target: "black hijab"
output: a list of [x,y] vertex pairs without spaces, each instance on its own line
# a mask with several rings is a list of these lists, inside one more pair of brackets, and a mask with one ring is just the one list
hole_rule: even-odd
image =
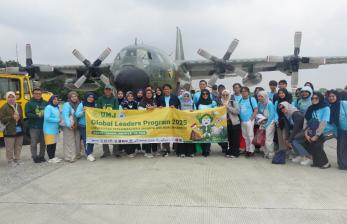
[[319,92],[314,92],[312,95],[312,99],[315,95],[316,96],[320,99],[319,100],[318,104],[313,104],[310,106],[308,108],[305,115],[305,118],[308,122],[312,117],[312,115],[314,111],[318,110],[327,106],[328,106],[325,101],[324,99],[324,95]]
[[[286,102],[291,103],[291,98],[290,98],[288,90],[284,88],[280,88],[277,93],[278,99],[277,98],[278,104],[278,105],[282,102]],[[287,125],[288,125],[287,120],[283,112],[278,107],[276,108],[279,118],[278,123],[279,121],[279,127],[282,131],[286,124]],[[279,96],[281,91],[282,92],[285,94],[284,98],[282,98]]]
[[332,94],[336,96],[336,102],[332,103],[329,102],[330,112],[330,119],[329,123],[334,124],[337,126],[338,126],[339,122],[340,104],[340,95],[338,91],[334,90],[331,90],[327,92],[328,96],[331,94]]
[[[95,94],[91,92],[87,92],[84,97],[84,101],[82,103],[84,107],[95,107]],[[91,103],[87,101],[88,97],[89,97],[92,96],[94,97],[94,101]]]
[[[200,104],[203,105],[208,105],[212,104],[212,101],[210,91],[207,89],[205,89],[201,91],[200,97],[197,103],[196,108],[198,109]],[[208,95],[208,98],[206,99],[203,98],[203,95],[206,94]]]

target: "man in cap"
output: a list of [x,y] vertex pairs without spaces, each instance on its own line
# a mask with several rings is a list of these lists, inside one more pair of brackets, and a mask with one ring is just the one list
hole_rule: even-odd
[[[107,84],[104,89],[104,95],[98,98],[96,102],[96,107],[99,108],[106,109],[119,110],[119,105],[118,100],[114,95],[114,89],[112,85],[111,84]],[[109,145],[107,144],[103,144],[103,155],[99,158],[105,158],[111,155],[110,152]],[[120,154],[118,145],[113,144],[113,155],[118,158],[119,156],[120,158]]]

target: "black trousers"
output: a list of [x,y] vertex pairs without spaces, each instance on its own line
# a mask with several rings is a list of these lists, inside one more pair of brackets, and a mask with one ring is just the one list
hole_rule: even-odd
[[347,131],[340,130],[338,131],[337,144],[337,161],[339,169],[346,170],[347,170]]
[[240,152],[240,140],[241,126],[240,124],[236,125],[228,124],[228,137],[229,147],[227,153],[227,155],[239,156]]
[[147,153],[157,152],[157,143],[152,143],[148,144],[142,144],[142,149],[146,151],[144,152]]
[[49,144],[51,145],[47,145],[47,152],[49,159],[53,159],[55,157],[56,145],[57,144]]
[[138,144],[127,144],[129,145],[124,145],[125,153],[126,151],[127,155],[134,154],[137,148],[138,149],[142,147]]
[[210,155],[210,151],[211,143],[201,143],[202,151],[202,155],[205,156],[205,157]]
[[189,156],[193,154],[195,154],[195,144],[193,143],[178,143],[177,146],[176,151],[176,155],[181,156],[179,155],[185,154],[183,155]]
[[309,143],[308,144],[308,151],[312,153],[313,165],[314,166],[321,167],[327,164],[328,163],[328,159],[324,150],[324,137],[322,136],[320,136],[317,141]]

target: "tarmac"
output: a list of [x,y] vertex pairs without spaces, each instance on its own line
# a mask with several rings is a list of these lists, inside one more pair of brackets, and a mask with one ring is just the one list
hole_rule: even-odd
[[[50,163],[35,164],[31,161],[29,146],[24,146],[22,152],[23,164],[14,168],[8,167],[5,158],[4,148],[0,148],[0,224],[4,224],[83,223],[190,223],[264,223],[268,224],[287,223],[347,223],[347,171],[338,170],[336,162],[336,140],[330,140],[325,146],[332,168],[324,170],[299,165],[289,161],[284,165],[275,165],[258,155],[254,158],[225,158],[217,144],[212,146],[213,151],[211,157],[178,158],[172,154],[169,158],[158,157],[149,159],[140,154],[132,159],[128,157],[99,159],[102,151],[100,144],[95,148],[96,162],[89,162],[83,158],[74,163],[48,164]],[[62,157],[62,141],[59,141],[57,156]]]

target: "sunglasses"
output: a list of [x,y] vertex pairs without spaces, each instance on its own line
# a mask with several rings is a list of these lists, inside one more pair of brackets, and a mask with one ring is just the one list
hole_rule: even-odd
[[229,96],[229,94],[222,94],[222,96]]

